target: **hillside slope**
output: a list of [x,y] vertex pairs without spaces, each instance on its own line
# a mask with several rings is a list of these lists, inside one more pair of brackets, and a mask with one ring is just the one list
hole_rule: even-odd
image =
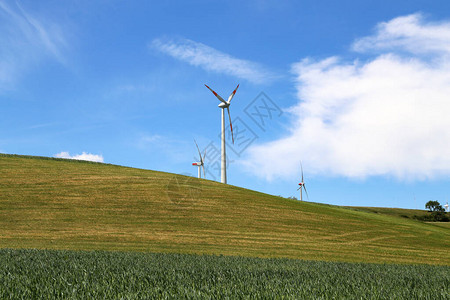
[[[430,212],[426,210],[414,209],[391,208],[385,207],[365,207],[364,207],[349,206],[344,208],[348,208],[356,210],[368,212],[382,214],[404,218],[416,219],[420,220],[430,216]],[[444,221],[444,225],[446,225]]]
[[320,260],[363,262],[425,263],[450,265],[450,229],[412,220],[325,205],[290,200],[215,182],[166,173],[111,165],[67,160],[5,155],[0,155],[0,248],[84,249],[196,253],[272,257],[283,257]]

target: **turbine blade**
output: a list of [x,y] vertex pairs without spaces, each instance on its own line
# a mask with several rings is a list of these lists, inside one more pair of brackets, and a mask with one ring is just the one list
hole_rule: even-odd
[[205,149],[203,157],[203,161],[202,159],[203,163],[206,156],[206,149]]
[[229,118],[231,133],[232,139],[233,145],[234,143],[233,129],[232,126],[231,117],[229,107],[227,107],[227,110]]
[[231,100],[234,96],[239,86],[239,84],[238,84],[234,91],[231,93],[228,99],[227,103],[230,103]]
[[201,153],[199,149],[198,144],[197,145],[195,138],[194,141],[195,143],[199,154],[200,160],[202,163],[202,158]]
[[303,187],[307,196],[308,201],[309,200],[308,191],[307,193],[306,187],[303,183]]
[[222,102],[226,104],[228,103],[219,95],[207,85],[205,83],[205,85],[218,99]]
[[304,182],[303,173],[302,163],[300,161],[301,165],[301,170],[302,180],[302,184]]

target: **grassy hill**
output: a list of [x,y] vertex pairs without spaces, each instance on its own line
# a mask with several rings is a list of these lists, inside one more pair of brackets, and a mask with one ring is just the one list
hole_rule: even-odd
[[450,265],[450,228],[403,218],[314,203],[299,202],[215,182],[166,173],[111,165],[68,160],[6,155],[0,155],[0,248],[20,248],[141,251],[236,255],[266,257],[283,257],[316,260],[360,262],[418,263]]
[[[379,214],[383,214],[397,217],[415,219],[415,220],[428,221],[430,218],[430,212],[426,210],[412,209],[393,208],[377,207],[349,207],[351,206],[345,208],[347,208],[356,210],[361,211],[374,213]],[[450,222],[436,222],[435,225],[441,226],[445,227],[450,228]]]
[[396,208],[374,207],[354,207],[356,206],[350,207],[350,206],[346,208],[348,208],[360,211],[362,211],[380,214],[384,214],[398,217],[415,219],[413,218],[418,217],[428,216],[428,211],[424,210],[416,209],[408,209]]

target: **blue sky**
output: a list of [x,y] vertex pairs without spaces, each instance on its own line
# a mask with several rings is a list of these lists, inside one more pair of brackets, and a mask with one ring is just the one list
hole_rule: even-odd
[[0,152],[4,153],[87,159],[140,168],[196,175],[194,137],[202,149],[208,148],[207,179],[220,180],[213,149],[220,147],[220,112],[218,100],[204,87],[205,82],[225,98],[240,84],[231,106],[233,125],[241,134],[235,145],[228,148],[229,160],[228,183],[276,195],[296,196],[302,161],[310,200],[330,204],[422,208],[428,200],[437,200],[444,204],[450,195],[450,5],[447,1],[192,1],[10,1],[0,0],[0,102],[3,108],[0,123]]

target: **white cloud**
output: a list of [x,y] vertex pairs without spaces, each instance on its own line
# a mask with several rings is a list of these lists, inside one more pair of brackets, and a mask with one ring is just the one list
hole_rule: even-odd
[[206,70],[233,76],[258,84],[267,82],[275,78],[274,74],[273,74],[257,63],[246,60],[236,58],[201,43],[186,39],[176,40],[178,41],[168,40],[164,41],[160,39],[154,39],[150,45],[150,47],[158,50],[175,58],[188,63],[194,66],[200,67]]
[[78,160],[82,160],[95,162],[99,162],[103,163],[104,161],[104,159],[102,155],[93,154],[84,152],[82,152],[82,154],[69,155],[71,154],[68,152],[61,152],[59,153],[54,155],[54,157],[59,158],[71,159]]
[[[450,174],[450,157],[449,153],[450,137],[450,60],[447,55],[447,46],[450,42],[450,23],[431,24],[418,23],[418,16],[414,15],[393,20],[378,26],[403,34],[393,35],[389,38],[390,52],[382,53],[368,61],[341,62],[336,56],[319,61],[306,59],[292,65],[292,71],[295,76],[299,103],[289,110],[295,118],[290,131],[284,138],[249,148],[249,158],[245,163],[250,170],[269,179],[298,175],[300,159],[309,173],[362,178],[369,176],[392,176],[400,179],[417,180]],[[403,41],[407,33],[409,41],[417,41],[416,48],[426,47],[434,36],[433,58],[404,53],[413,52],[409,43]],[[381,49],[379,42],[384,31],[380,29],[376,36],[361,39],[357,48],[361,51],[369,46],[361,46],[363,41]],[[410,32],[405,25],[408,21],[416,26]],[[422,39],[422,32],[428,32],[430,38]],[[397,23],[400,29],[394,30]]]
[[60,26],[45,19],[33,15],[24,8],[17,2],[9,6],[6,1],[0,0],[0,89],[7,88],[17,77],[20,73],[30,65],[39,61],[48,56],[64,64],[63,50],[68,46]]
[[354,50],[363,52],[365,51],[399,49],[417,54],[437,52],[450,54],[450,22],[430,23],[426,23],[422,14],[413,14],[411,15],[398,17],[388,22],[383,22],[378,25],[376,35],[363,38],[355,42],[353,46]]

